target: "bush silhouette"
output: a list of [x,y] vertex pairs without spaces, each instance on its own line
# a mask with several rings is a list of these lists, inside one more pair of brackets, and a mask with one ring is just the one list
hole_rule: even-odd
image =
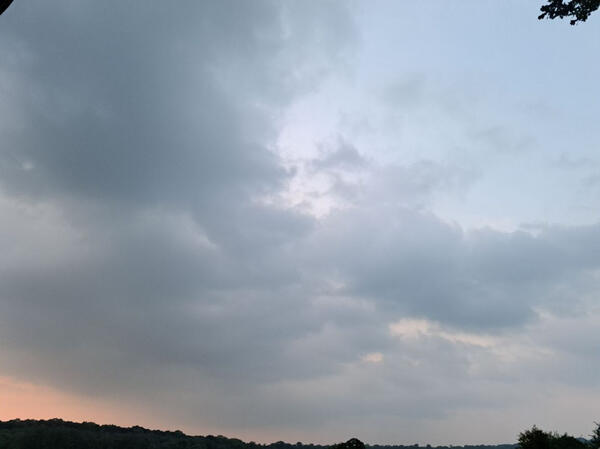
[[361,441],[356,438],[352,438],[347,441],[343,443],[339,443],[333,446],[332,449],[365,449],[365,445]]

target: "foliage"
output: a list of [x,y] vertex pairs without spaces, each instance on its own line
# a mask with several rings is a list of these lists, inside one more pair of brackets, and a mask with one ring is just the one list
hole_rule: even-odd
[[351,439],[347,441],[344,443],[340,443],[333,446],[332,449],[365,449],[365,445],[359,440],[355,438],[351,438]]
[[552,434],[550,440],[550,445],[551,449],[587,449],[587,445],[585,443],[578,439],[565,433],[562,435]]
[[551,434],[545,432],[538,428],[534,425],[531,429],[520,433],[518,440],[519,445],[519,449],[550,449],[550,444]]
[[[298,443],[292,444],[281,441],[269,444],[246,443],[238,439],[221,436],[189,436],[179,431],[166,431],[150,430],[137,426],[126,428],[110,425],[100,425],[88,422],[76,423],[55,419],[43,421],[25,420],[0,421],[0,449],[421,449],[434,449],[428,445],[424,447],[416,444],[408,446],[394,445],[378,445],[366,446],[356,438],[330,446]],[[554,432],[545,432],[535,426],[519,434],[518,445],[507,444],[498,445],[439,446],[435,449],[600,449],[600,424],[597,424],[589,442],[566,434],[560,435]]]
[[[55,419],[45,421],[25,420],[0,421],[0,449],[178,449],[258,449],[258,445],[254,443],[245,443],[240,440],[218,436],[191,437],[179,431],[164,431],[150,430],[137,426],[129,428],[124,428],[112,425],[99,425],[87,422],[81,423],[76,423]],[[279,448],[271,445],[265,449],[292,449],[292,444]],[[315,449],[327,449],[324,447]]]
[[[360,440],[353,438],[345,442],[330,446],[298,443],[292,444],[281,441],[265,445],[252,442],[247,443],[237,439],[220,436],[189,436],[179,431],[167,431],[149,430],[138,426],[127,428],[110,425],[100,425],[88,422],[80,423],[69,422],[58,419],[45,420],[15,420],[4,422],[0,421],[0,449],[198,449],[365,449],[365,446]],[[494,446],[486,445],[472,446],[439,446],[435,449],[516,449],[515,445],[500,445]],[[366,447],[366,449],[434,449],[430,446],[375,445]]]
[[13,0],[1,0],[0,3],[0,15],[9,7]]
[[581,440],[566,434],[560,435],[554,432],[546,432],[538,428],[534,425],[530,430],[527,430],[519,434],[519,449],[587,449],[587,445]]
[[593,432],[590,436],[589,445],[592,449],[600,449],[600,423],[595,423],[596,426]]
[[539,10],[543,13],[537,18],[542,19],[546,18],[553,19],[557,18],[571,17],[570,24],[575,25],[578,21],[585,22],[591,14],[600,7],[600,0],[548,0],[547,4],[543,5]]

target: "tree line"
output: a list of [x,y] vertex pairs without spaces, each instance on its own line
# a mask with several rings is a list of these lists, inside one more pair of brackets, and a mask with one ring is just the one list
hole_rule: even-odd
[[565,433],[561,434],[554,432],[543,431],[534,425],[532,428],[520,433],[518,440],[518,449],[600,449],[600,424],[595,422],[595,427],[589,439],[581,438],[583,437],[576,438]]
[[600,427],[598,423],[589,439],[578,438],[565,434],[544,431],[535,426],[519,434],[517,444],[489,445],[443,446],[397,445],[366,445],[354,437],[346,442],[330,445],[317,445],[309,443],[288,443],[281,441],[268,444],[249,442],[223,436],[189,436],[180,431],[170,431],[150,430],[137,426],[125,428],[113,425],[99,425],[91,422],[75,423],[58,419],[46,420],[15,420],[0,422],[0,449],[415,449],[419,448],[428,449],[600,449]]

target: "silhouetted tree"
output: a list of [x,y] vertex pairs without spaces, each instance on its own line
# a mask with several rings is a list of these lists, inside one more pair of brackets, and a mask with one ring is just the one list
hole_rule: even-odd
[[347,441],[344,443],[340,443],[333,446],[332,449],[365,449],[365,445],[361,441],[356,438],[351,438],[351,439]]
[[550,449],[551,434],[545,432],[538,428],[534,425],[531,429],[520,433],[518,440],[519,449]]
[[578,439],[565,433],[566,434],[561,435],[553,434],[550,435],[550,445],[551,449],[586,449],[586,445]]
[[590,439],[588,443],[591,448],[594,449],[600,449],[600,423],[595,422],[596,427],[590,436]]
[[569,17],[571,17],[570,24],[575,25],[578,21],[585,22],[592,13],[600,7],[600,0],[546,0],[549,2],[540,8],[541,13],[537,19],[542,19],[546,18],[551,19]]
[[545,432],[541,430],[534,425],[532,429],[522,432],[519,436],[519,449],[587,449],[586,445],[583,441],[565,433],[561,435],[555,432]]

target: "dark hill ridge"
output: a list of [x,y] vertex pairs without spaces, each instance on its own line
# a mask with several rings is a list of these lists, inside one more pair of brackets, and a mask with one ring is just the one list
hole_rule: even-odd
[[[18,420],[0,421],[0,449],[259,449],[364,449],[364,444],[354,437],[345,443],[330,445],[321,445],[298,443],[292,444],[281,441],[268,444],[247,443],[235,438],[229,438],[222,436],[189,436],[180,431],[169,431],[151,430],[137,426],[126,428],[113,425],[100,425],[90,422],[76,423],[59,419],[43,420]],[[512,444],[503,445],[486,445],[452,446],[452,449],[515,449],[516,445]],[[371,445],[367,449],[416,449],[419,445]],[[437,449],[449,449],[449,446],[438,446]]]

